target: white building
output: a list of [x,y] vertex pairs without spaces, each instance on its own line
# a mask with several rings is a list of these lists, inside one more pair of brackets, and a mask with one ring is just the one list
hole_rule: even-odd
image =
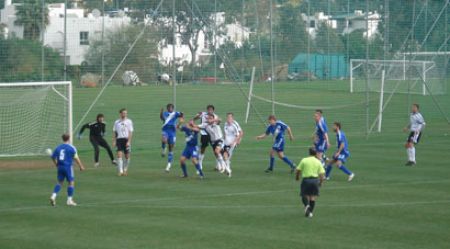
[[[381,15],[376,12],[369,12],[367,17],[363,11],[359,10],[355,10],[354,13],[347,14],[341,15],[326,15],[322,12],[314,13],[316,14],[312,16],[308,16],[302,13],[302,19],[305,21],[307,32],[310,36],[314,39],[318,30],[322,24],[328,25],[328,26],[337,31],[337,33],[344,35],[351,33],[357,30],[364,30],[364,36],[370,39],[374,37],[374,35],[378,33],[378,26],[381,21]],[[367,30],[366,23],[368,17],[368,28]]]
[[[101,16],[99,12],[95,15],[91,13],[86,15],[84,9],[74,8],[70,8],[66,10],[67,14],[66,23],[67,27],[66,46],[66,60],[69,65],[79,65],[85,61],[84,58],[89,46],[90,41],[94,38],[100,38],[104,27],[105,32],[116,29],[122,26],[130,25],[131,19],[124,15],[120,17]],[[49,22],[43,34],[43,44],[58,50],[63,56],[64,48],[64,13],[65,5],[62,3],[48,4],[49,14]],[[8,30],[8,37],[14,36],[19,38],[23,38],[23,27],[13,23],[18,19],[15,14],[16,8],[19,4],[11,4],[11,0],[5,0],[5,8],[1,10],[1,23],[5,24]]]
[[[250,29],[237,23],[225,24],[225,13],[221,12],[216,14],[216,24],[218,31],[220,34],[215,37],[216,41],[214,43],[214,39],[208,39],[203,31],[199,31],[198,44],[198,48],[196,54],[196,60],[198,66],[205,62],[213,55],[214,45],[218,48],[228,41],[234,43],[236,47],[242,46],[245,41],[249,39],[250,33]],[[192,56],[188,44],[182,44],[181,40],[179,36],[175,43],[175,59],[177,64],[189,64],[192,60]],[[161,64],[168,65],[171,63],[173,56],[173,44],[168,44],[164,41],[159,42],[159,60]]]

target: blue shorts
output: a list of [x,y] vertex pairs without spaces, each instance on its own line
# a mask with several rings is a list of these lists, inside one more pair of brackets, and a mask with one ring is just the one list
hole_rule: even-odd
[[163,136],[166,140],[167,139],[168,144],[172,145],[175,144],[176,140],[176,131],[170,130],[163,130],[162,133],[162,138]]
[[328,149],[327,144],[325,140],[320,140],[316,142],[315,141],[314,145],[317,152],[321,153],[325,153],[327,150]]
[[68,183],[74,181],[74,174],[73,167],[70,167],[70,168],[58,166],[57,171],[57,178],[60,183],[66,179]]
[[343,153],[339,154],[336,158],[336,156],[333,156],[333,160],[338,161],[342,161],[340,162],[345,163],[347,159],[350,155],[347,153]]
[[188,159],[194,158],[198,158],[198,150],[197,146],[186,146],[182,153],[182,156]]
[[284,150],[285,140],[283,139],[278,139],[280,140],[276,140],[272,147],[273,150],[279,152],[283,152]]

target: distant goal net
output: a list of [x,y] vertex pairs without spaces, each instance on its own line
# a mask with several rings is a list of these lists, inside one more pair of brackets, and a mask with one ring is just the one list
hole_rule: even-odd
[[350,92],[378,92],[382,91],[382,82],[384,83],[383,90],[386,93],[393,93],[414,94],[427,95],[431,94],[436,95],[446,94],[446,71],[443,65],[433,58],[422,58],[420,61],[417,57],[407,56],[405,55],[403,59],[397,60],[376,60],[354,59],[350,60]]
[[38,82],[16,83],[0,83],[0,157],[26,156],[45,155],[45,148],[50,148],[61,142],[61,135],[66,132],[72,133],[72,85],[68,80],[63,82]]

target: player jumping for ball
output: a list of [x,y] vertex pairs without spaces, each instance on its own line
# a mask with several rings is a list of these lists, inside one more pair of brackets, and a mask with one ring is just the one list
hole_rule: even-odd
[[160,118],[163,122],[162,129],[162,136],[161,140],[162,142],[161,148],[162,146],[162,151],[161,155],[164,157],[166,153],[166,145],[168,145],[168,163],[165,170],[167,172],[169,172],[172,165],[173,159],[173,150],[175,145],[176,139],[176,127],[178,118],[183,119],[183,113],[181,112],[174,111],[174,105],[169,103],[166,107],[167,111],[163,111],[162,107],[160,113]]
[[289,126],[280,120],[278,120],[274,115],[270,115],[268,118],[269,125],[268,125],[265,133],[261,135],[256,137],[257,141],[263,139],[271,134],[273,137],[274,142],[270,151],[270,161],[269,168],[264,171],[267,173],[273,172],[274,165],[275,161],[275,152],[279,158],[283,160],[287,164],[288,164],[291,170],[291,173],[294,173],[295,167],[291,160],[289,160],[287,156],[284,155],[284,149],[285,141],[284,134],[287,130],[289,138],[292,142],[294,138],[291,130]]
[[[215,120],[216,120],[217,124],[220,124],[220,120],[219,116],[215,114],[215,107],[212,105],[208,105],[206,109],[208,110],[205,112],[199,112],[193,119],[194,121],[200,119],[201,121],[201,125],[206,126],[208,123],[208,115],[212,114]],[[201,168],[203,168],[203,162],[205,155],[206,148],[211,144],[211,139],[209,134],[203,129],[201,131],[200,129],[201,139],[201,145],[199,159],[199,163]],[[219,163],[217,160],[216,168],[220,167],[219,166]]]
[[240,126],[238,122],[234,120],[234,116],[233,113],[227,113],[227,119],[224,125],[225,141],[224,147],[223,150],[223,156],[225,163],[226,168],[222,171],[226,171],[229,177],[231,177],[231,163],[230,161],[234,151],[234,150],[238,144],[239,145],[244,134],[244,133]]
[[56,203],[56,198],[65,180],[68,182],[67,193],[67,206],[76,206],[77,204],[73,201],[74,187],[74,182],[73,159],[79,165],[80,171],[84,170],[84,166],[78,156],[76,148],[70,144],[70,134],[63,134],[62,136],[63,144],[57,146],[53,153],[51,157],[57,169],[57,177],[58,183],[55,185],[54,190],[50,198],[50,204],[55,207]]

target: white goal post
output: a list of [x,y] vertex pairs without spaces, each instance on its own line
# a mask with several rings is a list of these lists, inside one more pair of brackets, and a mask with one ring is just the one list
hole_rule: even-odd
[[[401,60],[376,60],[372,59],[368,60],[362,59],[350,59],[350,93],[367,91],[376,92],[380,90],[382,75],[380,74],[384,71],[383,79],[385,82],[386,92],[406,93],[427,95],[427,80],[432,79],[433,71],[436,67],[436,62],[429,60],[409,60],[405,59]],[[366,89],[366,77],[369,81],[368,89]]]
[[68,81],[58,81],[54,82],[24,82],[0,83],[0,157],[28,156],[45,155],[46,148],[52,148],[61,142],[61,135],[64,133],[70,133],[72,140],[73,126],[72,82]]

